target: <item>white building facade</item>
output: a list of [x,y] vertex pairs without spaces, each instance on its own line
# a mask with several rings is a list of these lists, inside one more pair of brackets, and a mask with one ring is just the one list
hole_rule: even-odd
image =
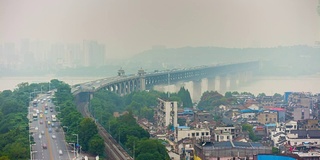
[[158,98],[158,105],[155,111],[155,112],[157,119],[157,126],[160,127],[167,127],[170,125],[172,125],[174,127],[178,127],[177,118],[177,114],[178,106],[176,101],[168,101]]

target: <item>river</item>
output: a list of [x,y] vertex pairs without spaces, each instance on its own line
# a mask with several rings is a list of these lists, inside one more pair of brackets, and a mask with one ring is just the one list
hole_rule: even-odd
[[[274,93],[278,93],[282,94],[287,91],[300,92],[305,92],[320,93],[320,75],[312,75],[308,76],[286,77],[255,77],[251,82],[236,89],[239,92],[250,92],[256,95],[260,93],[264,93],[268,95],[273,95]],[[105,78],[103,77],[62,77],[46,76],[44,77],[0,77],[0,91],[7,90],[13,90],[19,83],[26,82],[33,83],[48,82],[52,79],[57,79],[65,82],[72,85],[98,79]]]

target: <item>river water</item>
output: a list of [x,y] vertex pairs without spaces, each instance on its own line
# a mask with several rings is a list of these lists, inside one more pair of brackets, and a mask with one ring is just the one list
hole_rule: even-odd
[[[256,95],[260,93],[264,93],[268,95],[273,95],[274,93],[278,93],[282,94],[287,91],[300,92],[305,92],[320,93],[320,75],[311,75],[309,76],[285,77],[255,77],[250,83],[241,86],[236,89],[239,92],[250,92]],[[0,77],[0,91],[7,90],[13,90],[19,83],[26,82],[33,83],[48,82],[52,79],[57,79],[65,82],[71,85],[99,79],[106,77],[63,77],[45,76],[43,77]]]

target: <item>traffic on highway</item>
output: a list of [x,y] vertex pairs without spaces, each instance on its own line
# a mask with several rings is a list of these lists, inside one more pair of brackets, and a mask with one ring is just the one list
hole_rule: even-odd
[[57,120],[56,115],[57,115],[56,108],[52,102],[51,97],[52,99],[52,94],[49,92],[45,94],[40,94],[34,99],[30,102],[29,109],[29,124],[30,134],[33,138],[35,143],[31,144],[30,157],[31,160],[69,160],[74,159],[74,154],[72,149],[68,149],[65,139],[64,133],[59,121]]

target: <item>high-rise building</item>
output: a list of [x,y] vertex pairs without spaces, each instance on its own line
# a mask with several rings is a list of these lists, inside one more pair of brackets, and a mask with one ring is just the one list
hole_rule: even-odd
[[101,66],[105,64],[105,46],[102,44],[100,44],[96,41],[90,41],[84,40],[83,43],[84,62],[84,66],[93,66],[97,67]]
[[165,100],[158,98],[158,105],[155,111],[155,114],[158,128],[161,130],[163,130],[167,129],[167,127],[171,125],[172,128],[178,127],[177,118],[177,112],[178,108],[177,103],[176,101],[171,101]]
[[20,48],[20,57],[22,62],[22,66],[25,68],[32,68],[34,66],[35,62],[33,53],[31,51],[30,40],[28,39],[23,39],[22,41],[21,39]]

